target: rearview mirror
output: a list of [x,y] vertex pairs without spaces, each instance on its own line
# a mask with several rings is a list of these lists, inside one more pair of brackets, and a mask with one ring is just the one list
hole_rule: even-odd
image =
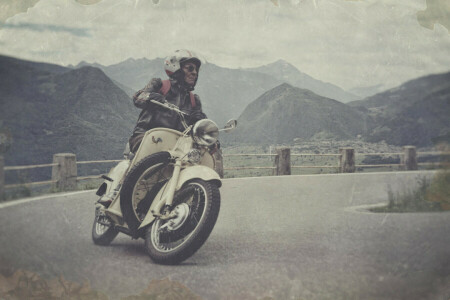
[[233,130],[237,127],[237,120],[229,120],[221,131],[229,132]]

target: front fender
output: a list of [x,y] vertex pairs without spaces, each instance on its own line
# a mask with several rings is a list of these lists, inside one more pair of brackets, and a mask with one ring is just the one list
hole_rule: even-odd
[[[194,179],[201,179],[205,181],[213,181],[220,188],[222,184],[220,177],[217,172],[210,168],[205,166],[199,165],[195,166],[191,166],[186,168],[181,171],[176,188],[177,192],[187,181]],[[139,227],[139,229],[144,227],[152,223],[155,218],[151,212],[161,199],[164,199],[165,194],[168,190],[167,186],[171,183],[172,178],[163,186],[155,197],[149,210],[147,214]]]
[[219,175],[217,172],[210,168],[202,165],[198,165],[194,166],[191,166],[184,169],[180,172],[180,175],[176,189],[177,191],[181,188],[183,184],[192,179],[198,178],[203,180],[206,181],[213,181],[218,185],[216,186],[221,187],[222,183]]

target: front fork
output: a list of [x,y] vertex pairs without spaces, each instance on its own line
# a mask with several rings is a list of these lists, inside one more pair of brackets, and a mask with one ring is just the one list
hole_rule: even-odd
[[173,203],[174,196],[177,184],[179,179],[181,168],[181,164],[182,164],[180,159],[175,160],[174,168],[172,178],[170,179],[169,184],[167,188],[167,191],[164,196],[151,211],[154,217],[158,217],[162,219],[169,219],[174,217],[175,216],[167,215],[163,215],[160,213],[163,207],[171,207]]

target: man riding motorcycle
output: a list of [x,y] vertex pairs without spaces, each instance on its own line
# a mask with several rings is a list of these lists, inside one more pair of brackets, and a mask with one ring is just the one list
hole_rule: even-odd
[[[173,54],[167,57],[164,62],[165,73],[169,76],[170,84],[165,86],[169,89],[163,93],[163,81],[159,78],[154,78],[142,89],[135,93],[132,99],[135,106],[142,109],[132,135],[129,140],[129,149],[131,153],[136,153],[146,132],[151,129],[160,127],[173,129],[179,131],[184,131],[182,121],[179,115],[173,111],[162,108],[150,101],[155,100],[163,103],[165,101],[175,105],[188,114],[185,118],[186,124],[191,125],[197,121],[208,117],[203,113],[200,99],[198,95],[192,93],[197,82],[199,69],[201,65],[200,59],[191,51],[185,50],[176,50]],[[98,202],[107,208],[120,189],[122,183],[119,183],[114,190],[100,198]]]
[[129,140],[131,152],[135,153],[139,147],[145,132],[153,128],[161,127],[174,129],[180,131],[184,130],[180,117],[175,113],[150,102],[150,100],[155,100],[161,102],[167,101],[177,106],[183,111],[187,112],[189,115],[186,119],[187,125],[192,125],[197,121],[207,117],[202,111],[200,99],[198,95],[189,95],[194,89],[198,78],[198,74],[201,63],[200,59],[192,52],[187,50],[176,50],[173,55],[166,58],[164,62],[165,70],[170,79],[170,87],[165,96],[161,93],[163,83],[160,78],[154,78],[142,89],[135,93],[133,100],[135,106],[142,109],[132,135]]

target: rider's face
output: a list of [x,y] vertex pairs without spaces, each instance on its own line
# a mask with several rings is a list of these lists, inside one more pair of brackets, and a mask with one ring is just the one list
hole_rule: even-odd
[[184,78],[184,80],[188,85],[193,86],[194,86],[197,80],[198,76],[198,72],[197,67],[194,63],[190,62],[188,62],[182,65],[182,69],[185,75]]

